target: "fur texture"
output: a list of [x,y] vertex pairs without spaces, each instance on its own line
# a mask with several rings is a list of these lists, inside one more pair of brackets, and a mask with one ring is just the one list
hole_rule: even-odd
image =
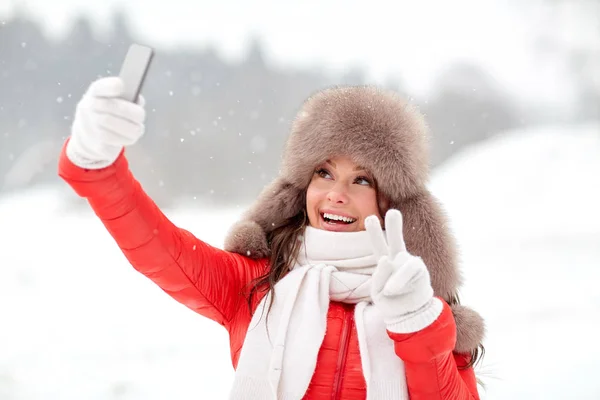
[[455,351],[459,353],[467,353],[477,347],[481,342],[485,334],[485,324],[483,318],[478,313],[471,309],[462,305],[453,305],[451,307],[457,328],[457,338],[455,347]]
[[[255,203],[231,229],[225,241],[225,249],[254,258],[268,257],[270,253],[266,234],[305,208],[305,193],[316,167],[327,159],[337,156],[349,156],[358,164],[370,171],[376,179],[379,192],[388,200],[389,207],[401,210],[404,221],[404,233],[407,249],[411,254],[422,257],[429,270],[435,294],[447,300],[456,294],[462,280],[457,263],[456,244],[446,225],[446,218],[439,203],[426,188],[429,172],[428,146],[429,134],[424,118],[417,109],[393,93],[367,86],[329,88],[317,93],[307,99],[294,121],[284,152],[280,176],[264,189]],[[462,306],[454,306],[457,328],[457,351],[465,352],[476,348],[483,338],[484,327],[482,318],[474,311]]]
[[399,199],[408,197],[418,192],[426,182],[428,174],[428,138],[426,125],[421,115],[414,107],[400,99],[397,95],[371,87],[328,88],[307,100],[293,123],[292,132],[285,148],[281,175],[296,187],[306,189],[317,165],[330,158],[339,155],[350,155],[356,163],[366,168],[377,178],[379,190],[389,199]]
[[276,178],[272,183],[265,187],[252,207],[244,213],[241,221],[233,225],[225,239],[225,250],[245,255],[254,258],[268,257],[271,253],[267,243],[266,234],[289,218],[295,215],[305,206],[303,193],[306,188],[302,189],[292,185],[281,178]]

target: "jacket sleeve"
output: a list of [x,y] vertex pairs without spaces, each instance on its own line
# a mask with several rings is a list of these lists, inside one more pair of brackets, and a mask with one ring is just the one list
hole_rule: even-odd
[[453,353],[456,340],[456,325],[450,308],[446,302],[442,300],[443,306],[442,312],[435,322],[424,329],[410,334],[395,333],[388,330],[388,335],[395,341],[395,352],[404,362],[408,389],[411,400],[479,400],[476,380],[473,368],[458,369],[467,365],[471,355]]
[[74,190],[78,195],[87,199],[93,210],[103,223],[133,267],[154,282],[174,299],[200,314],[226,326],[241,306],[247,306],[246,300],[242,292],[246,284],[265,272],[266,260],[255,260],[218,249],[198,239],[191,233],[174,225],[160,210],[133,176],[123,152],[113,165],[102,169],[92,170],[79,168],[68,160],[64,145],[59,160],[58,173]]

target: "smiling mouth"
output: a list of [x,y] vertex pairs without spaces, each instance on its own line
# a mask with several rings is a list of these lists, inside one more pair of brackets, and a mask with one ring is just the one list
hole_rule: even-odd
[[357,221],[357,219],[355,218],[341,216],[329,213],[320,213],[321,217],[325,222],[325,223],[333,225],[349,225]]

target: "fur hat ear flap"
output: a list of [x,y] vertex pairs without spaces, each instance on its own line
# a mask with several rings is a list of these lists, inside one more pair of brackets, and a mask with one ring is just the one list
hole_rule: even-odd
[[270,253],[266,233],[256,222],[249,220],[243,220],[234,224],[226,237],[224,246],[225,250],[247,256],[253,258],[261,258],[268,257]]
[[458,353],[467,353],[477,348],[483,341],[485,334],[485,324],[483,318],[475,311],[465,306],[456,304],[450,306],[452,310],[456,324],[457,330],[457,334],[456,343],[454,351]]
[[264,258],[270,256],[270,247],[267,240],[268,233],[285,223],[288,219],[297,215],[305,206],[305,197],[304,192],[281,178],[277,178],[261,192],[254,204],[243,216],[240,222],[233,225],[226,237],[224,246],[225,250],[253,258]]
[[448,230],[446,218],[437,200],[426,189],[422,189],[419,193],[406,199],[390,201],[390,207],[399,209],[403,216],[403,229],[407,250],[412,254],[422,258],[429,271],[435,295],[439,296],[448,301],[454,296],[461,283],[461,278],[457,260],[455,240]]

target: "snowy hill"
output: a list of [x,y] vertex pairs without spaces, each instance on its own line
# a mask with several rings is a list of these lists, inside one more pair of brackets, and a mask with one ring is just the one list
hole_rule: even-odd
[[[485,142],[469,147],[448,161],[433,177],[432,189],[442,197],[445,205],[451,212],[457,214],[457,228],[470,232],[476,227],[481,233],[500,236],[524,238],[549,234],[571,235],[575,234],[598,233],[600,225],[600,124],[589,124],[583,126],[542,128],[513,132],[497,136]],[[482,224],[482,217],[488,223]]]
[[[462,300],[482,313],[488,323],[487,355],[478,372],[487,386],[482,399],[600,399],[600,383],[594,375],[600,368],[600,343],[596,340],[600,326],[600,210],[600,126],[589,125],[508,133],[460,153],[435,174],[430,188],[445,204],[461,248],[466,280]],[[74,194],[51,188],[42,188],[0,199],[0,400],[117,399],[130,400],[226,398],[233,376],[226,333],[222,327],[193,313],[174,301],[130,267],[92,212],[74,213],[64,208],[64,200]],[[180,210],[166,212],[173,220],[213,245],[220,246],[227,229],[236,220],[239,210]]]
[[486,344],[487,354],[479,373],[487,386],[484,399],[600,399],[600,383],[593,372],[600,370],[600,345],[596,339],[600,330],[600,200],[600,125],[591,124],[586,126],[542,128],[508,133],[466,150],[449,161],[434,177],[431,189],[444,203],[461,248],[465,283],[462,300],[480,311],[486,319],[488,330]]

